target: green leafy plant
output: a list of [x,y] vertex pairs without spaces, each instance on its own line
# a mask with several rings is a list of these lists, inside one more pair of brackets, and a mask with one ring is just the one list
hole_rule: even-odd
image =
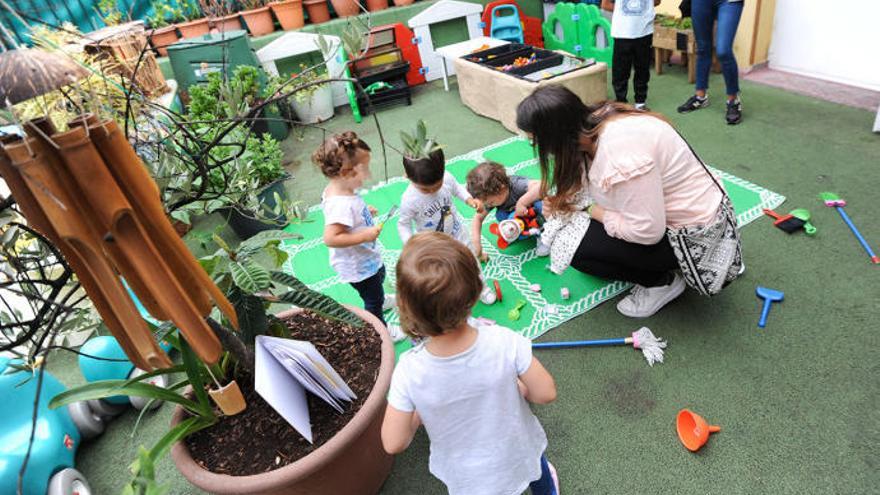
[[117,0],[100,0],[97,5],[97,9],[104,22],[109,26],[118,25],[122,19],[122,12],[118,9]]
[[429,158],[432,153],[442,148],[434,139],[427,137],[427,128],[425,122],[420,119],[417,123],[415,131],[411,134],[401,130],[400,136],[404,147],[404,155],[411,159]]

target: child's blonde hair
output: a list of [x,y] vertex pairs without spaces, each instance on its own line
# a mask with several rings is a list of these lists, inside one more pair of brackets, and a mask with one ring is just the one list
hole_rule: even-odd
[[435,336],[456,328],[466,321],[478,299],[483,285],[478,264],[474,256],[466,246],[446,234],[437,232],[423,232],[413,236],[405,245],[396,267],[396,281],[397,301],[403,329],[407,334],[414,336]]
[[326,178],[343,177],[350,174],[355,165],[354,161],[355,155],[358,150],[370,152],[371,148],[352,131],[346,131],[326,139],[313,153],[311,158],[313,163],[319,167]]

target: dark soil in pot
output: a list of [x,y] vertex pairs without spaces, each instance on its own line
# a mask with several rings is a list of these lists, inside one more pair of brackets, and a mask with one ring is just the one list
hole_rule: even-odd
[[216,425],[191,435],[185,441],[194,460],[204,468],[215,473],[242,476],[264,473],[291,464],[315,450],[329,440],[351,420],[366,400],[376,381],[381,361],[381,340],[375,329],[369,325],[359,328],[323,318],[306,311],[289,318],[285,323],[293,339],[311,341],[358,396],[341,415],[320,399],[307,393],[314,443],[310,444],[254,391],[252,377],[238,377],[237,380],[248,404],[247,409],[239,415],[220,418]]

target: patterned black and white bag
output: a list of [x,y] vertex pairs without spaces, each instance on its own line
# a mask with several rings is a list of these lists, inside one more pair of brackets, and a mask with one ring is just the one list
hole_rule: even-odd
[[710,176],[723,195],[721,203],[713,221],[706,225],[685,227],[667,230],[667,236],[677,258],[684,278],[687,284],[701,294],[709,296],[717,294],[726,286],[740,275],[743,268],[741,241],[734,209],[728,195],[702,160],[690,147],[691,151]]

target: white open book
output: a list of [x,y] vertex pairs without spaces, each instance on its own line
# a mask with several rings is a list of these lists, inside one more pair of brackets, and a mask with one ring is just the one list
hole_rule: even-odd
[[349,402],[357,396],[310,342],[266,336],[257,336],[255,354],[255,389],[263,398],[309,442],[313,442],[306,395],[306,390],[319,397],[340,413],[344,411],[343,401]]

